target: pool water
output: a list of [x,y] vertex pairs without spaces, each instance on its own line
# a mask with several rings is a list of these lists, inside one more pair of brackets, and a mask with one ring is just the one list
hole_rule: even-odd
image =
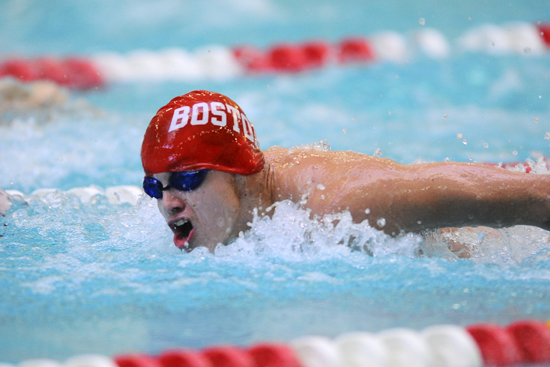
[[[153,201],[144,197],[135,205],[112,203],[102,194],[85,203],[68,190],[93,185],[101,189],[118,185],[141,185],[140,147],[145,128],[157,109],[173,97],[195,89],[215,90],[237,101],[254,124],[263,149],[276,145],[287,147],[308,144],[381,155],[404,164],[426,161],[502,162],[535,160],[540,154],[550,156],[550,55],[497,55],[453,51],[450,57],[438,61],[419,54],[404,63],[381,62],[366,66],[330,67],[302,74],[248,77],[219,81],[118,83],[91,91],[71,92],[69,102],[49,109],[0,111],[0,187],[25,193],[0,220],[0,336],[0,361],[14,363],[31,358],[63,359],[79,353],[118,354],[133,351],[152,353],[178,346],[198,348],[219,343],[246,345],[262,340],[288,340],[310,334],[335,336],[347,331],[378,331],[393,327],[421,328],[440,323],[467,325],[479,322],[507,323],[525,318],[550,319],[550,233],[523,226],[488,233],[462,231],[460,235],[472,249],[472,259],[459,259],[447,250],[444,238],[426,240],[414,234],[391,239],[364,224],[352,224],[344,212],[337,227],[308,219],[306,210],[284,201],[276,209],[272,219],[256,217],[251,229],[230,246],[218,248],[214,256],[200,249],[186,255],[172,245],[171,235]],[[210,44],[229,46],[248,43],[263,47],[278,42],[319,38],[334,41],[349,35],[368,35],[388,29],[404,34],[429,26],[441,31],[452,44],[469,29],[487,23],[549,21],[549,1],[511,1],[504,5],[489,1],[468,1],[440,6],[440,2],[356,1],[331,2],[251,1],[140,1],[83,3],[25,1],[4,1],[0,5],[0,58],[16,55],[91,55],[104,51],[127,52],[137,49],[157,50],[174,46],[194,49]],[[59,190],[44,197],[30,195],[39,188],[55,188]],[[353,248],[346,246],[352,236],[357,238]]]

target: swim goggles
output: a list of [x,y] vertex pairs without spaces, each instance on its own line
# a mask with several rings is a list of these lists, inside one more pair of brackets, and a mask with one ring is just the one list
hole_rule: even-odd
[[168,186],[164,187],[160,181],[151,176],[145,178],[143,184],[143,188],[146,194],[153,198],[162,199],[163,195],[163,191],[173,188],[178,190],[187,192],[195,190],[201,185],[204,180],[208,170],[204,169],[200,170],[193,170],[177,172],[173,172],[170,177]]

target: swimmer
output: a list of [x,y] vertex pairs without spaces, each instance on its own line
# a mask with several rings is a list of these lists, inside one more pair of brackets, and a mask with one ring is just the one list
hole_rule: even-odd
[[141,154],[145,177],[143,186],[146,193],[157,200],[159,209],[173,233],[176,247],[189,251],[202,245],[212,252],[219,243],[227,244],[248,228],[256,208],[260,216],[269,215],[268,207],[284,199],[302,203],[316,217],[346,210],[350,212],[354,222],[368,221],[371,226],[394,236],[404,232],[417,232],[448,227],[485,226],[496,228],[530,224],[550,231],[550,175],[532,175],[481,164],[448,162],[402,165],[391,160],[348,151],[322,151],[311,149],[289,149],[274,147],[261,151],[252,125],[243,111],[234,101],[220,94],[206,91],[195,91],[173,99],[154,116],[145,133]]

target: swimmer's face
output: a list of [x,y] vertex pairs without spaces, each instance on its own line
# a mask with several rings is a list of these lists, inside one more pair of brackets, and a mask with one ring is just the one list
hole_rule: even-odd
[[[220,171],[210,170],[199,187],[191,191],[180,191],[174,188],[163,191],[163,197],[158,200],[158,207],[174,234],[174,242],[177,247],[189,251],[200,246],[206,247],[212,252],[218,243],[226,243],[229,239],[237,236],[235,225],[240,213],[238,196],[235,183],[235,175]],[[153,175],[165,186],[169,184],[171,172]]]

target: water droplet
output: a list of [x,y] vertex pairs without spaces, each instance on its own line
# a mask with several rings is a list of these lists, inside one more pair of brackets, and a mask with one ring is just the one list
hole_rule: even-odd
[[534,118],[535,123],[538,123],[539,122],[539,118],[537,117]]
[[461,139],[463,136],[463,134],[462,133],[458,133],[457,135],[457,139]]
[[450,158],[448,157],[447,156],[444,160],[444,162],[450,162]]
[[461,142],[465,145],[467,145],[467,140],[465,139]]
[[397,73],[395,76],[395,79],[398,79],[399,77],[399,76]]
[[488,148],[489,146],[489,144],[488,143],[484,143],[484,148]]
[[546,140],[550,140],[550,132],[546,132],[545,135],[544,139]]
[[541,97],[543,96],[539,95],[539,99],[543,98]]
[[347,129],[343,129],[343,133],[346,134],[347,134]]
[[391,111],[388,111],[388,115],[391,115],[392,114]]
[[420,220],[416,222],[420,225],[422,224],[422,221],[421,222]]
[[325,186],[321,184],[318,184],[317,187],[317,189],[321,190],[325,190]]
[[386,220],[383,218],[381,218],[377,220],[377,225],[380,227],[384,227],[386,223]]
[[443,117],[445,119],[447,119],[447,114],[444,114]]
[[419,20],[419,24],[423,26],[426,24],[424,23],[426,23],[424,18],[420,18]]
[[531,48],[527,47],[524,49],[524,52],[527,54],[531,53]]
[[513,155],[517,155],[518,153],[515,149],[512,153]]
[[373,156],[376,157],[381,157],[382,153],[381,149],[379,148],[378,148],[374,151]]
[[368,207],[366,210],[365,208],[365,213],[368,214],[370,214],[370,210]]

